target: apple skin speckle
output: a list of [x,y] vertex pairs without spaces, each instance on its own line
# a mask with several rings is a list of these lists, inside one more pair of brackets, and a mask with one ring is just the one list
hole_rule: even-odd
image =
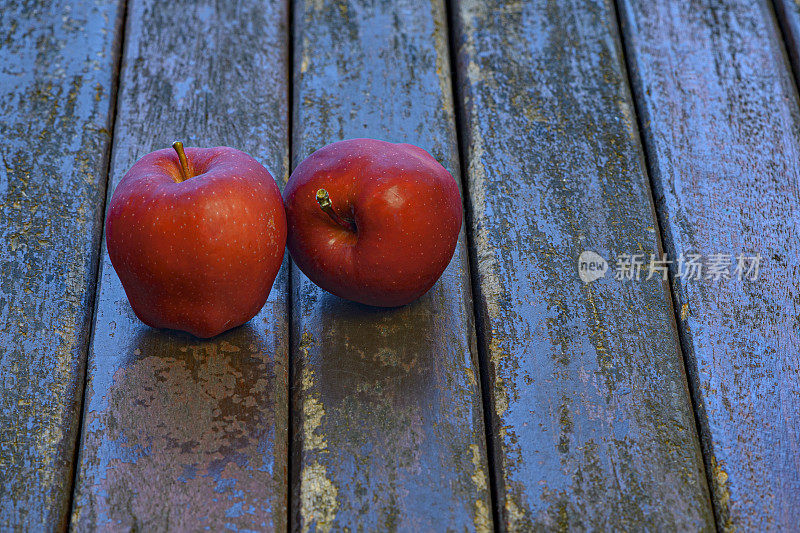
[[[444,272],[454,253],[462,223],[462,205],[457,183],[447,170],[422,148],[407,144],[397,144],[371,139],[352,139],[325,146],[308,157],[293,172],[283,193],[289,231],[287,246],[294,261],[310,280],[325,290],[343,298],[374,306],[391,307],[408,304],[427,292]],[[320,208],[315,195],[319,189],[327,190],[337,216],[355,222],[355,232],[338,224]]]
[[284,256],[287,228],[281,194],[273,178],[266,169],[246,153],[227,147],[185,148],[191,177],[182,183],[178,157],[171,148],[150,153],[135,163],[116,188],[109,205],[106,221],[106,240],[109,256],[136,315],[148,326],[181,330],[202,338],[208,338],[245,323],[258,313],[266,301]]

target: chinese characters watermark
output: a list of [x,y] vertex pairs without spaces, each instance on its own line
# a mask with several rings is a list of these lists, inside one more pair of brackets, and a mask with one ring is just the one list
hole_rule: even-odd
[[760,254],[753,255],[717,253],[704,256],[697,254],[681,254],[675,261],[668,259],[666,255],[658,256],[654,254],[621,254],[616,257],[612,268],[602,255],[592,251],[585,251],[580,254],[578,261],[578,272],[582,281],[589,283],[607,275],[609,271],[613,271],[614,279],[635,281],[657,277],[667,281],[670,266],[675,265],[674,274],[683,281],[711,280],[715,281],[732,279],[754,281],[758,279],[762,259]]

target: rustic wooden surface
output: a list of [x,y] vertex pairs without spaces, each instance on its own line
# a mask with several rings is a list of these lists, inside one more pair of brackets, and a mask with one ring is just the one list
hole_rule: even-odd
[[666,247],[672,257],[694,252],[707,256],[716,253],[762,255],[761,275],[757,281],[675,279],[674,288],[685,355],[688,360],[719,527],[724,530],[766,531],[795,530],[800,522],[800,274],[797,263],[800,252],[800,115],[795,91],[770,3],[766,1],[738,0],[707,2],[660,0],[622,0],[621,14],[652,172],[656,202],[664,228]]
[[73,457],[79,414],[100,238],[115,75],[118,57],[119,2],[6,2],[0,9],[0,204],[2,241],[0,257],[0,383],[0,529],[36,530],[66,525],[73,472]]
[[[0,279],[0,530],[63,530],[71,517],[74,530],[417,530],[566,529],[791,530],[800,522],[800,109],[786,52],[800,75],[800,4],[792,0],[542,0],[515,2],[464,0],[330,0],[215,1],[7,2],[0,4],[0,181],[3,242]],[[419,144],[460,178],[459,156],[466,162],[466,228],[448,272],[426,297],[402,309],[382,310],[345,302],[313,286],[287,259],[264,309],[248,324],[208,341],[146,327],[135,318],[101,241],[104,201],[131,165],[144,154],[181,138],[187,145],[230,145],[253,154],[284,184],[291,166],[328,142],[361,136]],[[682,280],[672,265],[672,291],[658,279],[616,281],[614,260],[624,254],[658,252],[662,238],[671,260],[688,253],[762,254],[759,280]],[[576,259],[588,249],[611,261],[611,273],[589,285],[579,280]],[[455,39],[462,148],[457,144],[448,37]],[[124,35],[125,43],[117,109],[116,71]],[[482,396],[489,408],[488,455]],[[636,109],[651,177],[646,175]],[[455,26],[448,36],[447,4]],[[629,95],[626,59],[635,99]]]
[[[76,530],[138,530],[147,531],[212,529],[285,530],[287,516],[288,378],[288,268],[280,273],[265,308],[249,323],[206,342],[184,334],[150,329],[136,320],[104,248],[92,349],[90,353],[82,444],[72,524]],[[125,49],[111,165],[109,194],[136,159],[179,138],[188,146],[228,145],[247,151],[263,163],[280,182],[286,182],[288,163],[288,7],[285,2],[242,2],[129,0]]]
[[583,250],[595,251],[611,262],[622,254],[658,253],[659,240],[612,3],[601,0],[513,3],[460,0],[456,11],[459,84],[464,108],[463,128],[471,206],[471,226],[482,349],[488,360],[501,530],[713,530],[713,520],[670,298],[662,279],[617,281],[613,272],[587,285],[578,276],[578,258]]
[[[463,233],[456,254],[440,282],[422,299],[401,309],[376,309],[340,300],[316,287],[296,268],[293,272],[293,406],[292,525],[299,530],[339,530],[358,527],[364,530],[491,530],[492,524],[483,421],[466,250]],[[345,138],[366,137],[417,144],[430,152],[458,178],[459,172],[448,55],[446,13],[441,0],[302,2],[295,3],[294,164],[325,144]]]

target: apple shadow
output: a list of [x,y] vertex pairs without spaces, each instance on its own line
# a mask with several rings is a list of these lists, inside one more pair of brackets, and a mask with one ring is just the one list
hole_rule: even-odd
[[[379,524],[396,516],[424,514],[431,525],[444,513],[452,512],[451,502],[472,502],[475,497],[473,454],[477,426],[482,436],[481,398],[470,383],[465,367],[470,361],[470,348],[462,329],[450,329],[458,320],[457,303],[439,286],[415,302],[400,308],[378,308],[350,302],[316,289],[308,291],[304,285],[300,309],[296,309],[295,337],[300,346],[295,355],[294,388],[294,476],[302,477],[302,465],[323,464],[342,501],[349,503],[338,514],[342,523],[367,520]],[[468,517],[472,507],[465,505],[463,511]]]
[[[122,357],[95,357],[91,396],[86,412],[84,453],[84,484],[93,487],[92,503],[116,523],[141,524],[141,519],[165,518],[168,522],[154,522],[150,525],[223,528],[227,522],[251,528],[263,523],[283,523],[280,513],[285,513],[285,478],[287,382],[285,361],[275,361],[274,343],[251,322],[205,341],[184,332],[139,328]],[[230,509],[237,504],[254,509],[252,514],[231,518]]]
[[352,395],[353,391],[381,389],[383,396],[389,397],[398,405],[412,405],[425,402],[425,398],[436,394],[435,379],[442,369],[437,364],[436,355],[433,351],[435,328],[434,318],[425,302],[421,300],[399,308],[381,308],[348,301],[325,292],[318,301],[320,324],[314,330],[323,332],[316,367],[323,397],[336,401]]

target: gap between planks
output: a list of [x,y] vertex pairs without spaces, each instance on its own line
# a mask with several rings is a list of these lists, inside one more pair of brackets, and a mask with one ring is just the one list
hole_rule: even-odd
[[463,128],[464,122],[464,103],[461,88],[466,81],[459,73],[458,62],[458,49],[455,29],[458,22],[458,16],[453,4],[456,0],[444,0],[445,4],[451,82],[458,157],[460,174],[459,179],[462,185],[462,199],[467,250],[467,258],[473,318],[475,322],[476,345],[480,388],[483,410],[484,435],[486,448],[487,467],[489,476],[490,501],[493,529],[496,533],[501,530],[501,518],[499,510],[498,487],[495,459],[494,424],[493,404],[490,398],[491,383],[489,359],[481,339],[485,338],[486,332],[485,325],[477,308],[480,299],[481,289],[477,274],[477,250],[474,244],[472,207],[469,181],[466,177],[468,170]]
[[[652,209],[652,215],[655,222],[659,252],[663,257],[665,248],[665,237],[663,231],[663,223],[656,205],[656,199],[653,193],[653,177],[652,156],[648,145],[642,134],[644,130],[641,121],[640,103],[637,94],[632,85],[630,73],[633,68],[630,59],[623,28],[623,21],[620,14],[619,0],[613,0],[613,6],[624,67],[625,80],[634,108],[637,138],[643,152],[647,177],[648,191]],[[673,311],[672,318],[678,337],[678,346],[683,367],[684,383],[688,393],[691,403],[696,434],[702,445],[703,437],[702,428],[698,413],[698,401],[689,376],[690,362],[686,359],[687,347],[687,342],[684,337],[680,319],[680,311],[676,296],[673,294],[674,276],[672,269],[668,269],[668,279],[665,291],[669,304]],[[711,468],[704,445],[702,448],[703,472],[708,487],[712,486],[713,481],[710,476]],[[710,497],[710,504],[714,510],[711,516],[712,525],[715,529],[719,529],[716,523],[717,512],[715,499]]]
[[113,76],[112,95],[109,102],[110,125],[109,138],[104,159],[102,207],[100,211],[101,216],[96,247],[95,259],[92,266],[93,274],[93,282],[90,289],[91,293],[88,317],[89,321],[89,329],[84,348],[81,382],[80,401],[78,412],[78,425],[72,448],[72,462],[71,477],[69,484],[68,504],[66,510],[67,514],[62,525],[62,531],[72,531],[72,523],[71,518],[75,501],[78,472],[80,465],[79,457],[84,423],[89,357],[94,332],[97,309],[97,296],[99,292],[99,273],[102,262],[103,241],[106,210],[110,194],[114,192],[109,190],[109,180],[111,168],[111,158],[115,137],[118,97],[120,90],[122,65],[126,43],[128,16],[128,0],[120,0],[120,12],[117,16],[121,19],[114,49],[116,56],[116,64]]

